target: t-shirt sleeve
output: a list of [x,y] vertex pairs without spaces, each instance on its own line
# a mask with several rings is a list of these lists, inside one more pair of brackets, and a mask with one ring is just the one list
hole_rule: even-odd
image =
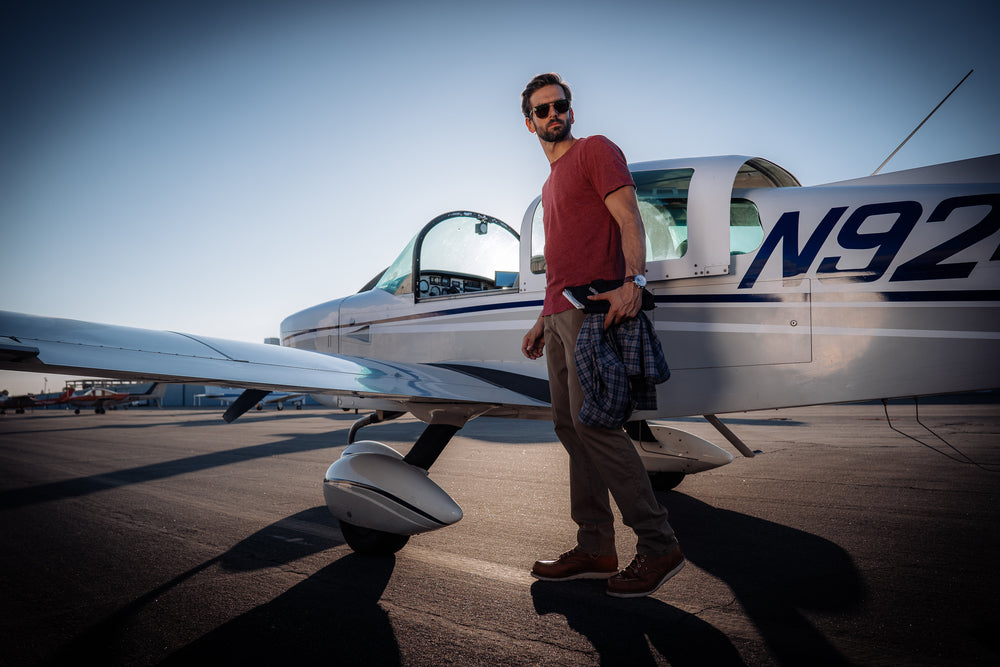
[[620,148],[604,136],[594,135],[587,144],[586,164],[589,177],[594,189],[603,198],[624,186],[633,186],[634,182],[628,168],[626,159]]

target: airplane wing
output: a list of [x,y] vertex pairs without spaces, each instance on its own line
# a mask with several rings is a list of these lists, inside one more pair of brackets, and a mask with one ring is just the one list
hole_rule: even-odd
[[80,374],[194,384],[220,385],[262,390],[341,395],[392,400],[407,408],[429,403],[484,405],[530,412],[548,408],[548,404],[468,374],[427,364],[388,362],[356,357],[328,355],[292,348],[196,336],[182,333],[149,330],[0,311],[0,369],[6,370]]

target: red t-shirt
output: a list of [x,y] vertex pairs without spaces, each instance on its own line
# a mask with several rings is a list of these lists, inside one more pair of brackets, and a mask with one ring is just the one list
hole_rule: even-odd
[[634,185],[623,152],[604,136],[596,135],[578,140],[568,151],[551,165],[551,172],[542,189],[542,202],[544,215],[546,274],[547,283],[543,315],[555,314],[573,307],[561,293],[566,287],[587,284],[596,279],[620,279],[624,277],[625,267],[619,226],[605,205],[604,197],[622,187]]

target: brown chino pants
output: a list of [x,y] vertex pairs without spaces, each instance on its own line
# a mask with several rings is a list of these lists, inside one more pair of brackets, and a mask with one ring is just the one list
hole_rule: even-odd
[[609,491],[621,513],[624,521],[637,535],[636,553],[657,556],[670,550],[677,544],[665,509],[658,503],[641,460],[630,439],[623,430],[590,427],[579,422],[578,415],[583,402],[583,395],[574,360],[575,343],[585,315],[577,308],[544,317],[544,336],[555,431],[569,455],[570,473],[571,517],[578,525],[577,548],[588,553],[607,555],[615,553],[614,518],[609,500]]

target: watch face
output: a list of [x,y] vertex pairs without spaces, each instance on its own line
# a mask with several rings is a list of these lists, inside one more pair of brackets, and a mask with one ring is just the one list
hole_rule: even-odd
[[635,284],[641,288],[646,286],[647,281],[644,275],[635,275],[634,280]]

